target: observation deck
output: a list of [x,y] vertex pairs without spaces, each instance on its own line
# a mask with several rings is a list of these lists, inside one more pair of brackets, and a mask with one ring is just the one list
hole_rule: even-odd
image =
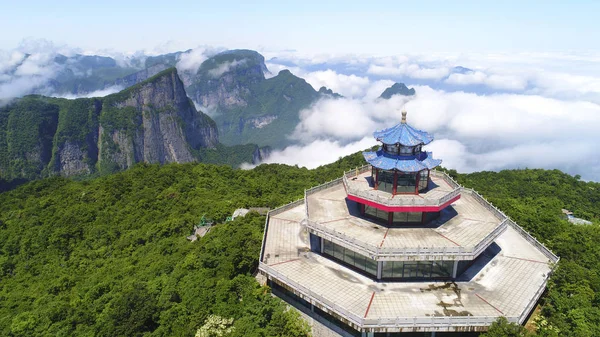
[[[272,211],[268,214],[258,270],[271,281],[357,330],[371,332],[444,331],[484,331],[500,316],[506,317],[509,322],[523,323],[543,292],[550,273],[558,258],[511,220],[506,218],[502,223],[505,227],[475,263],[453,282],[426,281],[402,282],[385,282],[372,279],[350,268],[310,251],[309,237],[310,227],[305,223],[308,205],[310,214],[317,212],[311,199],[318,197],[323,202],[330,198],[330,205],[341,204],[344,193],[342,178],[315,188],[316,193],[307,192],[308,201],[300,200]],[[497,212],[494,207],[472,190],[462,189],[463,199],[450,207],[483,208],[490,214]],[[390,247],[402,247],[403,242],[427,242],[436,236],[444,240],[438,233],[420,234],[409,234],[401,231],[395,240],[389,240]],[[364,228],[365,232],[352,234],[355,240],[361,238],[376,247],[385,234],[374,228]],[[386,241],[395,236],[388,233]]]
[[447,185],[441,176],[435,179],[446,187],[429,195],[430,199],[421,198],[415,195],[396,195],[392,200],[407,206],[421,205],[427,202],[444,203],[443,198],[448,198],[452,195],[464,194],[462,199],[450,199],[451,205],[442,211],[439,218],[425,224],[391,226],[375,222],[360,215],[355,201],[346,198],[345,183],[346,177],[306,191],[305,203],[306,213],[302,223],[307,228],[308,232],[367,256],[377,261],[424,261],[447,260],[473,260],[507,229],[507,217],[473,191],[463,189],[454,182],[457,187]]
[[445,173],[440,171],[431,171],[430,178],[427,190],[423,191],[418,194],[399,194],[393,195],[388,192],[375,189],[373,180],[371,176],[371,165],[366,165],[362,167],[345,173],[342,179],[345,190],[349,199],[353,201],[368,205],[389,212],[435,212],[440,211],[457,200],[461,197],[461,188],[454,180]]

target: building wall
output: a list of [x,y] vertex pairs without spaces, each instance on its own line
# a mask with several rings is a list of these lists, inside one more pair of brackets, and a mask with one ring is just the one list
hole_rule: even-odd
[[322,255],[374,279],[389,280],[408,280],[431,279],[444,280],[453,278],[454,270],[459,264],[454,261],[382,261],[378,262],[368,257],[325,239],[322,240],[322,247],[320,237],[310,233],[311,251],[318,253],[322,253]]

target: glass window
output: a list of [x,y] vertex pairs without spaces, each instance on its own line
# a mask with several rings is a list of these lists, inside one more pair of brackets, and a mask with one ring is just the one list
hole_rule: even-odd
[[442,277],[444,278],[451,277],[454,263],[453,261],[435,261],[433,262],[432,271],[432,277]]
[[365,269],[368,273],[376,276],[377,274],[377,261],[374,260],[367,257],[364,258],[366,258],[366,262]]
[[324,244],[324,247],[323,252],[326,254],[334,256],[333,248],[333,244],[331,241],[327,240],[323,240]]
[[407,212],[407,222],[412,223],[420,223],[422,219],[422,212]]
[[353,251],[350,249],[345,248],[330,241],[324,239],[324,254],[355,268],[365,271],[370,274],[375,278],[377,274],[377,262],[363,255]]
[[351,250],[349,249],[345,249],[344,252],[344,262],[348,263],[348,264],[353,266],[355,265],[355,261],[354,256],[355,258],[355,253]]
[[393,222],[396,223],[421,223],[422,219],[422,212],[394,212],[393,215]]
[[423,190],[427,188],[428,186],[428,170],[422,170],[424,171],[420,171],[419,178],[419,190]]
[[396,155],[398,154],[399,146],[398,144],[384,144],[384,146],[383,147],[385,152],[392,155]]
[[382,272],[382,278],[392,278],[393,276],[394,261],[383,261]]
[[407,222],[407,213],[405,212],[394,212],[393,215],[393,222],[396,223],[403,223]]
[[414,173],[408,173],[398,172],[397,187],[397,192],[400,193],[415,193],[416,181],[416,174]]
[[404,264],[403,273],[403,277],[405,278],[414,277],[412,278],[417,277],[418,273],[418,263],[414,262],[405,262]]
[[393,276],[396,278],[401,278],[403,274],[404,262],[400,261],[394,261]]
[[[365,261],[367,258],[361,254],[357,253],[355,253],[355,258],[354,256],[355,261],[354,263],[355,267],[360,268],[358,269],[364,270],[366,269],[365,265]],[[376,272],[375,270],[375,274],[376,276]]]
[[427,278],[431,277],[431,273],[432,263],[431,261],[420,261],[422,262],[418,262],[418,272],[417,277],[420,277]]
[[384,211],[368,205],[365,205],[365,214],[382,220],[386,222],[388,221],[388,212]]
[[412,155],[413,153],[413,147],[401,146],[400,147],[400,155]]
[[394,175],[393,171],[380,170],[378,173],[378,190],[379,190],[391,193],[393,192]]
[[333,255],[334,257],[343,261],[344,259],[344,247],[340,246],[341,245],[334,244],[334,253]]

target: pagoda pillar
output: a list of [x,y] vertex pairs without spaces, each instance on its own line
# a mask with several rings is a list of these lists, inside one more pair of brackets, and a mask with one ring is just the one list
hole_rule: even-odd
[[374,189],[377,190],[378,190],[378,168],[375,168],[375,176]]
[[427,182],[428,186],[427,186],[428,188],[429,184],[431,177],[430,179],[430,174],[431,170],[429,169],[428,168],[428,173]]
[[395,195],[397,194],[397,184],[398,174],[396,170],[394,170],[394,175],[393,186],[393,190],[392,194]]
[[418,195],[419,193],[419,188],[420,176],[420,172],[422,171],[418,171],[415,175],[415,194]]

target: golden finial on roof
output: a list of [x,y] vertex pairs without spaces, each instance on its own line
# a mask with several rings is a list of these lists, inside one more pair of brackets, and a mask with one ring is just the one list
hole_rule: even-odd
[[405,108],[403,108],[402,113],[402,118],[401,122],[402,124],[406,124],[406,120],[407,112]]

